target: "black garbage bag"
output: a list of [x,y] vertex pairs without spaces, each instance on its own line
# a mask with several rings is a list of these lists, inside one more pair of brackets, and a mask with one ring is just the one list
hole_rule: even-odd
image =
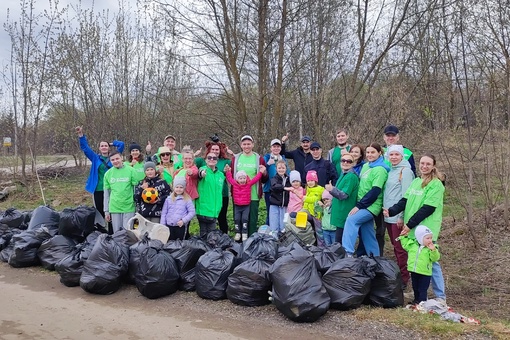
[[228,284],[228,278],[234,269],[235,255],[231,251],[215,248],[202,255],[198,261],[196,267],[196,274],[195,281],[197,295],[205,299],[218,300],[227,298],[226,291]]
[[12,240],[14,243],[14,248],[12,253],[9,258],[8,262],[12,267],[19,268],[23,267],[36,266],[40,264],[39,258],[37,254],[38,249],[44,241],[54,237],[53,231],[45,227],[41,227],[35,230],[27,230],[13,236]]
[[374,273],[367,272],[366,263],[360,258],[344,258],[333,263],[329,270],[323,275],[322,279],[327,290],[331,298],[331,308],[342,310],[346,310],[358,308],[363,302],[365,298],[370,292],[371,278],[370,273],[373,277]]
[[10,242],[5,248],[0,251],[0,261],[5,262],[7,263],[10,257],[14,250],[14,242]]
[[370,291],[364,302],[377,307],[389,308],[402,307],[404,304],[404,297],[402,287],[402,282],[400,270],[397,264],[392,260],[382,257],[362,257],[363,261],[367,262],[367,267],[373,267],[375,275],[372,280],[371,283]]
[[97,239],[101,233],[97,231],[88,235],[84,242],[75,246],[71,254],[63,258],[55,264],[55,269],[60,276],[60,282],[66,286],[70,287],[79,286],[80,284],[80,277],[83,270],[83,263],[88,259]]
[[56,228],[58,233],[59,219],[60,221],[60,214],[54,210],[47,206],[40,206],[32,212],[32,216],[28,225],[28,230],[34,230],[44,225],[45,226],[52,229]]
[[316,246],[307,246],[306,249],[310,251],[313,255],[315,259],[317,268],[322,274],[326,273],[333,263],[339,259],[340,259],[338,255],[330,249],[326,248],[320,248]]
[[126,274],[129,266],[129,257],[124,250],[125,246],[118,243],[113,236],[102,234],[98,238],[90,255],[84,263],[82,273],[80,279],[80,285],[86,292],[105,295],[114,293],[120,288],[121,284],[122,276]]
[[330,250],[335,253],[338,257],[338,259],[341,259],[346,257],[346,252],[342,245],[340,243],[336,242],[331,245],[327,247]]
[[205,237],[207,244],[212,248],[220,248],[224,249],[230,247],[231,247],[234,242],[233,241],[228,235],[217,229],[216,230],[210,231]]
[[279,311],[293,321],[298,322],[314,322],[328,311],[330,303],[330,299],[318,272],[313,255],[308,251],[295,244],[289,253],[277,259],[271,267],[269,271],[270,278],[273,284],[272,296],[273,302]]
[[169,240],[163,247],[164,250],[170,254],[174,254],[174,253],[179,251],[183,246],[183,241],[179,239],[177,240]]
[[278,256],[278,241],[274,237],[267,234],[255,233],[247,239],[244,243],[241,257],[243,262],[251,258],[255,258],[262,254],[267,254],[272,257],[276,259]]
[[129,247],[129,259],[128,282],[135,283],[135,278],[141,260],[140,256],[144,250],[150,247],[154,247],[159,249],[163,248],[163,244],[160,240],[154,239],[156,240],[151,240],[148,235],[148,233],[146,233],[141,240]]
[[50,239],[44,241],[38,249],[37,254],[41,263],[42,267],[48,270],[55,270],[55,265],[58,261],[67,256],[71,254],[73,250],[77,243],[72,239],[65,236],[60,235],[56,235]]
[[[11,242],[12,236],[16,234],[18,234],[22,232],[23,231],[17,228],[10,228],[6,226],[8,225],[1,225],[6,227],[5,230],[1,226],[0,228],[4,231],[0,231],[0,251],[8,247],[8,246]],[[8,262],[8,257],[6,261],[3,262]]]
[[162,248],[163,243],[158,246],[149,246],[144,249],[140,256],[140,260],[135,277],[135,283],[138,290],[142,295],[150,299],[155,299],[175,293],[178,288],[179,275],[177,265],[173,257]]
[[125,229],[121,229],[113,234],[112,236],[115,241],[121,246],[123,251],[125,255],[129,260],[129,249],[132,245],[136,244],[139,240],[137,236],[130,230]]
[[260,254],[257,258],[247,260],[236,267],[233,272],[228,278],[228,286],[226,291],[227,297],[230,301],[236,304],[246,306],[262,306],[270,303],[268,292],[271,288],[272,284],[269,278],[269,269],[276,260],[267,254]]
[[95,231],[95,223],[96,207],[79,206],[76,208],[66,208],[60,213],[59,228],[59,234],[74,239],[79,242],[83,242],[87,235]]
[[179,269],[180,276],[179,285],[179,290],[188,291],[195,291],[195,268],[198,261],[201,256],[211,249],[202,239],[195,237],[193,237],[188,240],[182,241],[182,248],[171,253],[172,256],[175,260]]
[[31,210],[27,211],[22,212],[24,219],[23,223],[19,226],[19,229],[24,230],[26,230],[27,229],[29,224],[32,217],[33,211]]
[[4,212],[0,218],[0,224],[4,224],[11,228],[18,228],[23,224],[25,219],[23,213],[18,210],[14,208],[9,208]]

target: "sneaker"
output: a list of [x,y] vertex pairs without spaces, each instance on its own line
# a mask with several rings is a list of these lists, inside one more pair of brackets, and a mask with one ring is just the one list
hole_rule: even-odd
[[242,238],[243,240],[247,240],[248,238],[248,234],[246,233],[242,233]]
[[240,233],[236,233],[234,239],[236,242],[241,240],[241,235]]

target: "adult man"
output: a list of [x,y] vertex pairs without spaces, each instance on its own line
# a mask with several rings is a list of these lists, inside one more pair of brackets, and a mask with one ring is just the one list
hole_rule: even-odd
[[301,146],[295,149],[296,150],[286,151],[286,145],[285,143],[288,139],[288,134],[287,134],[281,138],[282,143],[281,146],[281,154],[288,159],[292,159],[294,162],[294,166],[295,170],[299,172],[301,176],[301,182],[304,187],[306,184],[306,175],[305,166],[313,160],[313,158],[310,152],[310,148],[311,138],[305,135],[301,139]]
[[[241,170],[245,171],[249,178],[253,178],[259,170],[260,165],[266,166],[266,164],[263,157],[253,151],[254,141],[250,135],[244,135],[240,141],[242,152],[234,155],[232,159],[232,163],[231,170],[234,177],[237,172]],[[248,228],[248,237],[257,231],[259,202],[263,192],[262,188],[262,184],[268,181],[267,171],[264,169],[261,180],[259,183],[252,186]]]
[[[395,144],[399,144],[400,137],[399,134],[399,130],[396,126],[392,125],[387,125],[384,130],[384,134],[383,138],[385,142],[385,146],[383,147],[384,153],[384,157],[387,164],[390,165],[389,158],[387,151],[390,146]],[[412,151],[404,147],[404,159],[408,161],[415,176],[416,176],[416,168],[414,159]]]
[[[165,137],[164,140],[163,146],[168,148],[172,154],[172,159],[175,168],[181,168],[183,163],[182,159],[182,155],[176,150],[175,151],[176,143],[176,137],[170,134]],[[146,151],[147,155],[151,155],[152,146],[150,141],[148,141],[148,143],[146,147]],[[150,161],[155,161],[156,165],[160,160],[156,160],[149,157],[148,157]]]
[[336,139],[337,145],[328,151],[327,159],[332,162],[336,169],[338,174],[342,172],[340,159],[343,153],[347,153],[350,151],[351,145],[347,143],[349,136],[347,130],[342,128],[337,130],[335,135]]
[[318,185],[323,187],[330,182],[334,186],[338,178],[338,174],[333,164],[329,160],[325,160],[322,156],[322,148],[318,142],[313,142],[310,146],[311,153],[313,160],[307,164],[304,169],[305,173],[311,170],[315,170],[317,172],[318,180]]

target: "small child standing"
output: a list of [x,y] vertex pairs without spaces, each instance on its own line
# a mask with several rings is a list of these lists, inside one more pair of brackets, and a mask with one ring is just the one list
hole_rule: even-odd
[[408,236],[401,236],[397,239],[400,239],[402,246],[408,253],[408,270],[411,274],[412,285],[414,293],[414,298],[413,305],[427,300],[427,291],[430,284],[432,273],[432,264],[440,259],[440,254],[437,248],[432,241],[433,235],[430,229],[423,225],[416,226],[415,235],[416,239],[408,238]]
[[231,167],[226,164],[224,169],[227,180],[232,185],[232,194],[234,205],[234,214],[235,236],[234,240],[237,241],[246,240],[248,237],[248,225],[250,208],[251,198],[251,187],[261,179],[262,173],[266,168],[260,164],[259,168],[259,172],[250,180],[245,171],[241,170],[237,172],[234,179],[231,172]]
[[321,223],[323,236],[325,245],[328,246],[332,245],[335,241],[336,231],[336,227],[331,224],[331,207],[333,196],[325,189],[322,194],[322,201],[318,201],[315,207],[315,211],[320,214],[322,214]]
[[315,205],[317,201],[321,200],[323,191],[325,190],[324,187],[318,185],[318,176],[316,170],[311,170],[307,172],[306,179],[307,182],[306,193],[304,200],[303,208],[307,210],[310,214],[315,217],[320,218],[320,217],[315,211]]
[[289,176],[291,187],[285,187],[284,189],[290,192],[289,198],[289,202],[287,208],[287,213],[291,213],[293,212],[297,213],[303,209],[303,199],[305,195],[305,191],[301,184],[301,176],[299,172],[295,170],[292,170]]
[[287,166],[285,161],[281,160],[276,163],[276,169],[277,173],[270,179],[270,197],[269,220],[269,225],[272,231],[276,233],[282,233],[285,229],[284,218],[289,202],[289,191],[284,188],[291,188],[291,184],[289,178],[286,173],[287,171]]
[[186,231],[188,224],[195,215],[195,209],[192,198],[185,192],[186,182],[184,177],[179,176],[175,178],[173,184],[174,188],[173,193],[168,196],[164,203],[161,215],[161,224],[166,225],[170,230],[170,235],[169,240],[185,240]]

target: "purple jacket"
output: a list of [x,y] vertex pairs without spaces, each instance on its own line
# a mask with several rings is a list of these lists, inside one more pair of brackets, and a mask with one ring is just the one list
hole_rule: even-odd
[[173,200],[174,196],[171,195],[165,200],[161,214],[161,219],[160,223],[164,225],[171,226],[177,226],[177,222],[181,219],[184,223],[188,223],[195,215],[195,208],[192,199],[185,200],[183,196],[179,195]]

